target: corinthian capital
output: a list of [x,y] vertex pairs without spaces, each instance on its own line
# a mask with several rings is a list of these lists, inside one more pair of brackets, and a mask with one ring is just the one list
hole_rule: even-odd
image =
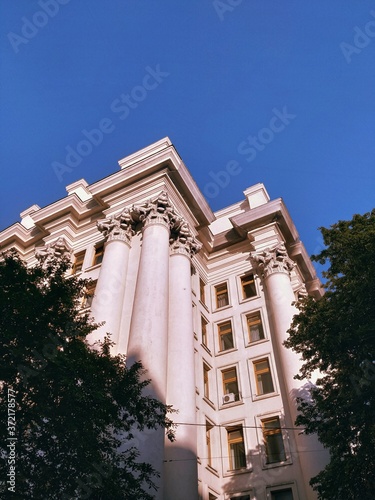
[[164,191],[162,191],[157,198],[153,199],[142,205],[133,207],[132,213],[138,221],[144,223],[145,227],[152,224],[160,224],[165,226],[170,229],[179,218],[169,200],[168,194]]
[[196,240],[192,234],[190,229],[188,223],[181,218],[174,226],[172,229],[170,241],[171,249],[171,253],[174,254],[178,253],[186,255],[190,257],[201,250],[202,244]]
[[251,254],[251,259],[255,268],[257,269],[259,273],[263,278],[267,278],[270,274],[279,273],[285,273],[289,275],[295,266],[295,264],[289,257],[284,243],[280,243],[273,248],[268,248],[261,252]]
[[135,222],[133,219],[129,209],[125,208],[122,212],[118,214],[99,221],[97,223],[98,230],[102,232],[106,240],[109,241],[118,240],[123,241],[129,244],[134,233],[134,228]]
[[35,251],[35,257],[42,263],[43,267],[47,267],[53,259],[66,260],[70,260],[72,251],[67,244],[63,237],[59,237],[56,241],[49,244],[44,247],[38,248]]

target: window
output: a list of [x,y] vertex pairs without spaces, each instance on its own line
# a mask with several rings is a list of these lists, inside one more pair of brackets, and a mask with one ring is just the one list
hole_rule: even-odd
[[225,283],[215,286],[216,306],[216,308],[220,308],[229,305],[229,298],[227,285],[228,284]]
[[85,308],[91,307],[93,299],[95,294],[95,289],[97,284],[97,280],[93,282],[88,284],[86,288],[85,294],[82,303],[82,307]]
[[274,388],[268,359],[264,359],[254,362],[254,368],[256,381],[257,391],[257,396],[262,395],[274,392]]
[[250,500],[250,495],[248,494],[246,495],[242,495],[230,497],[230,500]]
[[218,325],[219,343],[219,351],[223,351],[234,348],[234,342],[233,337],[232,326],[231,321],[227,321]]
[[232,367],[232,368],[222,371],[223,389],[224,396],[223,403],[227,403],[239,400],[239,392],[236,367]]
[[264,333],[261,318],[260,311],[247,315],[246,319],[247,321],[248,332],[249,338],[249,342],[255,342],[264,339]]
[[201,317],[201,324],[202,340],[202,344],[207,347],[208,346],[207,339],[207,325],[208,323],[206,319],[202,316]]
[[286,460],[286,456],[284,446],[282,432],[279,417],[273,417],[262,421],[263,439],[265,447],[266,457],[266,463],[270,464],[272,463],[281,462]]
[[97,265],[101,263],[103,259],[104,249],[104,244],[101,245],[95,248],[95,252],[93,260],[93,266]]
[[204,397],[208,399],[209,399],[210,395],[209,386],[209,373],[210,369],[204,362],[203,365],[203,372],[204,390]]
[[242,426],[233,427],[227,428],[227,432],[229,453],[229,470],[237,470],[246,467],[246,456],[244,443],[243,432]]
[[293,500],[293,493],[291,488],[286,488],[288,489],[285,489],[274,491],[271,492],[271,500]]
[[204,304],[206,304],[205,297],[205,284],[201,277],[199,280],[199,281],[200,301]]
[[85,251],[83,251],[76,254],[75,254],[74,258],[74,262],[72,268],[72,275],[81,271],[83,267],[83,263],[85,255]]
[[248,275],[241,277],[242,298],[245,299],[251,298],[257,296],[257,293],[253,274],[248,274]]
[[207,461],[207,465],[211,467],[212,467],[212,456],[211,437],[211,430],[212,430],[214,426],[210,422],[206,420],[206,441]]

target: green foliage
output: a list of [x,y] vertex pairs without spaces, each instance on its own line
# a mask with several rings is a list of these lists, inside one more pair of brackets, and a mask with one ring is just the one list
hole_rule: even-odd
[[[133,431],[166,427],[168,436],[173,440],[173,425],[167,415],[171,409],[155,399],[143,395],[143,390],[150,382],[144,379],[144,371],[139,363],[127,369],[123,356],[110,356],[110,340],[106,338],[97,351],[91,350],[85,343],[86,336],[96,328],[87,314],[80,313],[80,304],[87,282],[72,276],[66,278],[68,263],[64,261],[52,261],[45,269],[40,265],[28,269],[15,254],[9,254],[0,264],[0,357],[2,361],[0,371],[1,404],[0,455],[1,469],[0,496],[4,499],[6,492],[11,498],[55,499],[93,498],[98,499],[153,499],[147,487],[153,487],[155,472],[149,464],[138,462],[136,446],[132,446]],[[16,495],[9,494],[5,473],[9,468],[7,442],[7,401],[13,401],[13,393],[16,401],[9,403],[15,414],[16,480]]]
[[317,432],[320,440],[331,452],[331,460],[327,467],[310,482],[317,491],[320,499],[335,500],[369,500],[375,498],[375,334],[375,210],[364,215],[355,215],[351,221],[340,221],[329,228],[321,228],[326,247],[319,255],[313,256],[313,260],[330,265],[324,275],[327,280],[325,294],[318,302],[308,297],[298,304],[299,312],[294,319],[286,346],[301,354],[304,364],[298,378],[308,377],[318,368],[322,373],[314,389],[311,402],[300,401],[300,414],[296,423],[305,426],[308,433]]

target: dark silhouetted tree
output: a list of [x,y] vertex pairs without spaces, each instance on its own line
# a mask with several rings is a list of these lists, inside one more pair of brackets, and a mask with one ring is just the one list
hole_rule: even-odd
[[[170,409],[157,400],[144,395],[143,390],[148,384],[144,379],[144,371],[139,363],[127,369],[123,356],[111,356],[109,339],[105,340],[97,350],[91,350],[85,342],[86,336],[96,328],[88,314],[81,314],[80,305],[87,283],[73,276],[65,277],[69,265],[67,259],[54,260],[29,268],[11,251],[0,261],[0,360],[1,414],[0,445],[1,473],[0,498],[65,499],[150,499],[155,472],[149,464],[138,461],[137,447],[132,444],[133,433],[148,428],[164,427],[169,437],[173,440],[173,426],[167,415]],[[7,474],[13,464],[9,444],[14,444],[16,481],[14,495]],[[12,417],[6,425],[8,415],[13,417],[14,410],[15,426]]]
[[375,210],[364,215],[355,215],[351,221],[340,221],[329,228],[321,228],[325,246],[319,255],[313,256],[313,260],[329,266],[323,274],[327,281],[325,285],[326,294],[318,302],[308,297],[299,303],[299,314],[295,316],[286,345],[302,355],[304,364],[299,377],[309,376],[318,368],[322,373],[312,393],[312,401],[300,401],[299,409],[301,413],[296,424],[305,426],[309,433],[317,432],[320,440],[329,450],[331,455],[330,463],[311,482],[320,499],[335,500],[369,500],[375,498],[375,279]]

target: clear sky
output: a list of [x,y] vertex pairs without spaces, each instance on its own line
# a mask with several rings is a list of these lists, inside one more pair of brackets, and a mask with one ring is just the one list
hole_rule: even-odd
[[[91,183],[117,171],[118,160],[168,135],[213,209],[217,210],[243,199],[243,190],[259,181],[264,183],[272,199],[282,197],[310,254],[322,249],[319,228],[370,210],[374,207],[375,162],[375,2],[368,0],[179,0],[4,0],[0,3],[1,57],[0,131],[1,199],[0,230],[18,221],[19,213],[35,203],[42,207],[66,195],[65,186],[81,178]],[[236,168],[228,173],[228,163]]]

